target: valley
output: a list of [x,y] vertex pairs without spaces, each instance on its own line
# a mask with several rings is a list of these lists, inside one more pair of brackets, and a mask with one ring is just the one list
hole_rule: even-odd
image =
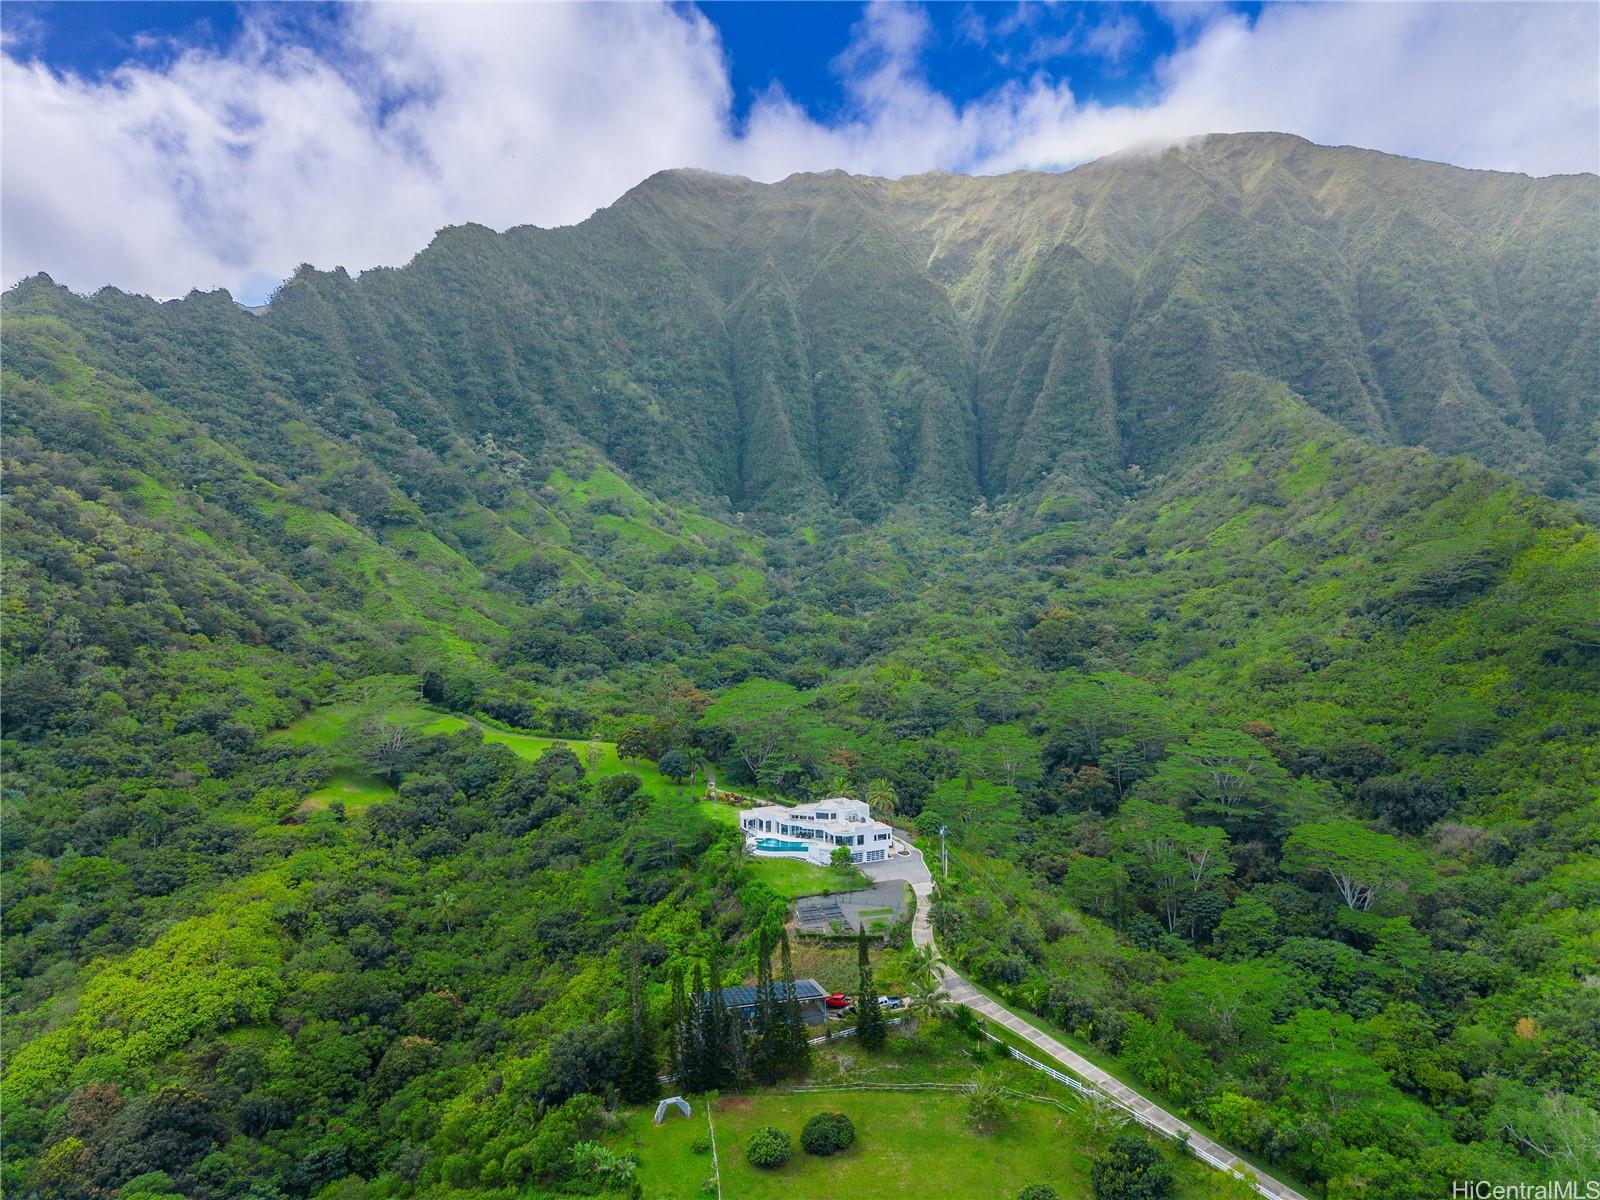
[[[936,941],[951,997],[1015,1019],[1307,1198],[1437,1200],[1456,1178],[1519,1182],[1600,1174],[1600,607],[1597,179],[1472,172],[1276,135],[1226,135],[1051,175],[797,176],[773,186],[688,170],[653,176],[589,220],[563,229],[451,227],[401,269],[298,271],[260,312],[213,292],[167,302],[28,279],[4,294],[4,998],[5,1188],[49,1200],[365,1200],[702,1195],[712,1167],[692,1146],[714,1113],[725,1194],[1005,1194],[1039,1182],[1081,1196],[1120,1123],[971,1036],[970,1017],[927,1009],[875,1047],[840,1040],[804,1051],[776,1024],[738,1033],[692,997],[735,986],[794,976],[853,992],[857,946],[800,936],[793,901],[865,886],[861,870],[749,853],[736,805],[852,797],[950,868],[918,883],[916,923],[874,929],[867,967],[885,995],[938,987],[914,948]],[[846,1111],[859,1142],[769,1169],[745,1161],[756,1128]],[[1239,1195],[1240,1184],[1151,1136],[1176,1198]],[[662,1074],[695,1105],[692,1121],[649,1122]],[[973,1128],[968,1090],[1013,1089],[988,1132]],[[930,1092],[850,1091],[905,1080]]]

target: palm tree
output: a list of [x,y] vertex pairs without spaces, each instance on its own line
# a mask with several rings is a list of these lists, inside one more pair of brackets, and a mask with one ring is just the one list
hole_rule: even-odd
[[1042,981],[1036,979],[1026,981],[1016,987],[1017,995],[1022,1004],[1034,1012],[1038,1012],[1042,1009],[1047,993],[1047,989]]
[[907,1000],[907,1010],[910,1015],[921,1020],[936,1020],[948,1015],[951,1007],[950,996],[937,983],[918,979],[913,982]]
[[903,957],[906,970],[913,981],[928,986],[936,986],[940,979],[942,961],[932,945],[912,947]]
[[453,891],[445,890],[434,894],[434,925],[444,924],[448,932],[453,932],[453,922],[461,914],[461,901]]
[[893,785],[887,778],[879,777],[869,782],[866,797],[870,812],[877,819],[887,824],[891,822],[897,811],[898,795]]

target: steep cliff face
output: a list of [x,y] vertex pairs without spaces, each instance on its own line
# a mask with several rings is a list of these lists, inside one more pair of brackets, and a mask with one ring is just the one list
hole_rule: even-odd
[[258,383],[341,434],[359,431],[401,455],[417,444],[437,453],[486,434],[534,453],[581,441],[663,494],[724,497],[735,507],[797,518],[821,503],[869,520],[902,503],[961,505],[1040,490],[1112,494],[1126,468],[1171,472],[1210,440],[1213,413],[1234,371],[1284,383],[1314,408],[1363,438],[1468,454],[1552,492],[1596,501],[1600,363],[1600,182],[1590,176],[1541,179],[1457,169],[1275,135],[1231,135],[1148,154],[1122,154],[1061,175],[919,176],[893,182],[826,172],[764,185],[687,170],[656,175],[586,222],[567,229],[447,229],[407,267],[349,275],[302,269],[258,318],[204,296],[160,306],[107,292],[84,302],[30,281],[7,299],[12,308],[62,314],[153,391],[187,395],[197,416],[221,407],[245,421]]

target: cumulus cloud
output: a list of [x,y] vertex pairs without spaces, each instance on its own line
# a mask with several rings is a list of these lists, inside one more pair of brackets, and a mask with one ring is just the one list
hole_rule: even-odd
[[[598,5],[350,5],[310,44],[259,15],[226,53],[190,50],[157,67],[131,65],[98,80],[59,75],[27,58],[26,40],[7,43],[0,67],[0,269],[7,283],[39,269],[82,291],[107,283],[164,297],[221,284],[248,298],[304,260],[354,269],[405,261],[446,223],[564,225],[581,219],[657,169],[691,165],[767,179],[826,167],[892,175],[927,170],[1059,169],[1127,146],[1219,131],[1271,129],[1473,166],[1550,174],[1598,167],[1600,9],[1592,5],[1318,5],[1269,8],[1253,19],[1219,10],[1179,10],[1180,47],[1158,65],[1147,97],[1112,107],[1079,100],[1068,83],[1038,72],[959,106],[930,83],[921,66],[931,27],[918,7],[870,6],[836,65],[848,97],[842,115],[822,123],[774,87],[736,123],[727,60],[714,27],[692,7]],[[1098,34],[1105,54],[1124,48],[1132,34],[1119,26]]]

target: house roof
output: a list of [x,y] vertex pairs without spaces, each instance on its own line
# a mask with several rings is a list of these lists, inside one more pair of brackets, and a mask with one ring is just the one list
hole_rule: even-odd
[[[726,1008],[753,1007],[757,1002],[757,990],[756,986],[743,985],[721,989],[722,1002]],[[828,993],[813,979],[801,979],[794,982],[795,997],[802,1002],[824,999]],[[781,981],[774,981],[773,990],[776,999],[783,1000],[787,998],[786,985]]]
[[819,805],[814,803],[793,808],[778,806],[764,806],[742,811],[740,815],[741,823],[750,818],[756,818],[794,824],[803,823],[808,827],[839,834],[860,834],[880,829],[889,830],[889,826],[874,819],[819,818],[814,814]]

